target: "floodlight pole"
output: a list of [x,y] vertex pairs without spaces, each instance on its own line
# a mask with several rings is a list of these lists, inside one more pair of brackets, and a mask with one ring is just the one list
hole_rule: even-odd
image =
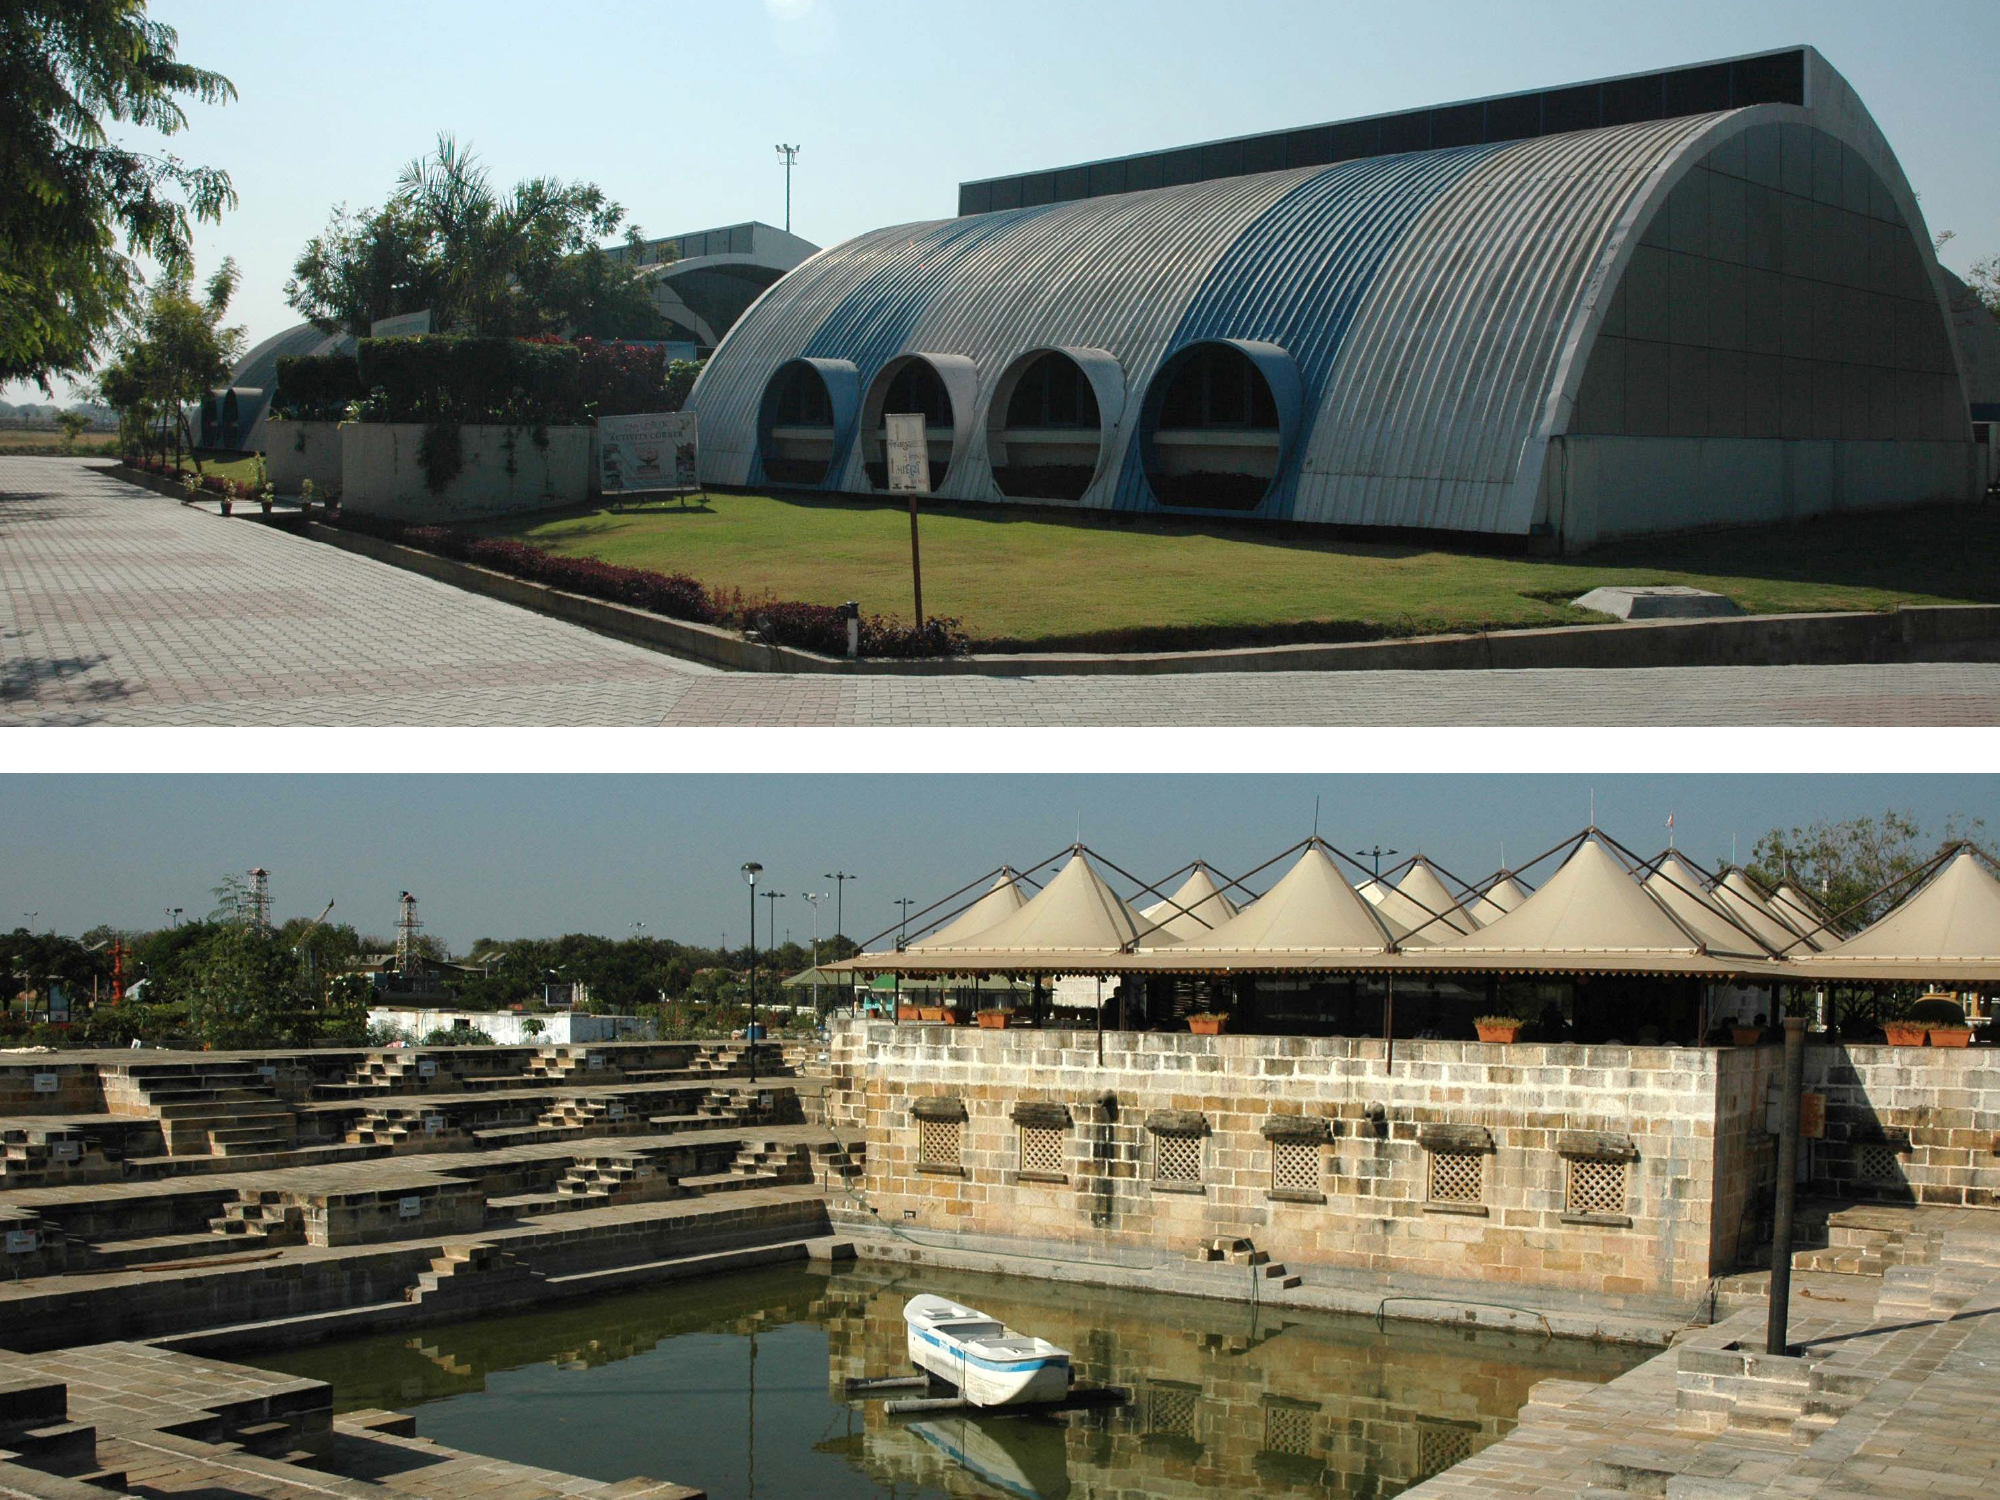
[[741,871],[750,891],[750,972],[748,1049],[750,1070],[749,1081],[754,1084],[757,1080],[757,1057],[755,1033],[756,1023],[756,960],[755,925],[756,881],[763,868],[759,862],[751,861],[742,864]]
[[[836,937],[844,936],[844,884],[850,881],[858,880],[858,876],[843,871],[823,873],[822,878],[835,880],[836,886]],[[846,986],[848,994],[848,1009],[853,1010],[853,984],[851,973]]]
[[790,233],[790,187],[792,170],[801,147],[797,144],[781,144],[775,148],[785,172],[785,230]]

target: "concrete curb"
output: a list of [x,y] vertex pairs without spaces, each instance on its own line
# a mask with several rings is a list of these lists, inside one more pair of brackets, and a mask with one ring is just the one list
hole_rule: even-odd
[[[948,659],[847,659],[748,640],[736,631],[682,621],[560,590],[340,528],[292,521],[286,526],[314,540],[652,649],[730,670],[803,674],[1015,677],[1302,671],[1595,669],[1716,666],[1785,666],[2000,660],[2000,605],[1902,606],[1892,611],[1803,613],[1565,626],[1369,641],[1140,653],[1056,653],[990,654]],[[170,483],[119,465],[109,472],[162,493],[179,493]]]

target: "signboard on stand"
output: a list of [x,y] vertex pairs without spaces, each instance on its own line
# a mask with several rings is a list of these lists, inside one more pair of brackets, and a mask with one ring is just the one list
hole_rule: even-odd
[[606,496],[652,493],[687,495],[702,492],[698,474],[698,425],[696,412],[675,412],[600,417],[598,427],[600,489]]
[[921,413],[885,413],[885,452],[887,487],[891,493],[907,494],[910,513],[914,609],[917,625],[921,630],[924,619],[921,584],[917,496],[930,494],[930,459],[925,416]]

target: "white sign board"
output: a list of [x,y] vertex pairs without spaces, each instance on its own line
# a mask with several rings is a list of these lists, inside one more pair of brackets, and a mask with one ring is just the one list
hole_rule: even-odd
[[54,1093],[59,1091],[59,1076],[54,1073],[38,1072],[32,1075],[32,1085],[34,1093]]
[[591,1070],[601,1070],[605,1065],[605,1060],[603,1054],[587,1054],[587,1068]]
[[49,1143],[51,1159],[60,1162],[74,1162],[80,1160],[82,1152],[82,1143],[74,1140],[57,1140]]
[[644,493],[684,493],[698,490],[698,425],[696,412],[682,412],[602,416],[598,422],[600,488],[606,495]]
[[607,1118],[614,1121],[623,1120],[626,1116],[626,1107],[623,1103],[613,1102],[607,1106]]
[[443,1117],[439,1115],[424,1115],[422,1119],[424,1131],[428,1134],[437,1134],[441,1132],[444,1124]]
[[418,1061],[417,1069],[419,1078],[427,1078],[434,1077],[437,1072],[437,1064],[435,1060],[430,1058],[423,1058]]
[[258,1076],[265,1081],[275,1081],[278,1071],[275,1065],[260,1065],[257,1069]]
[[38,1232],[31,1230],[26,1231],[10,1231],[6,1233],[5,1246],[7,1254],[24,1254],[34,1252],[38,1247]]
[[930,467],[925,419],[922,413],[907,414],[894,413],[885,415],[887,476],[887,487],[890,493],[926,495],[930,493]]
[[374,320],[371,324],[371,337],[395,337],[428,335],[432,329],[432,310],[425,309],[417,312]]
[[399,1218],[413,1218],[420,1216],[422,1204],[420,1197],[414,1196],[400,1198],[398,1206]]

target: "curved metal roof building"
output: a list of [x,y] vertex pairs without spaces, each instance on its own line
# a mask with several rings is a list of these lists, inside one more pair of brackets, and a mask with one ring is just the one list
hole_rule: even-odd
[[1974,471],[1965,394],[1938,267],[1914,197],[1886,142],[1846,82],[1809,47],[1782,53],[964,186],[958,218],[883,228],[816,255],[766,292],[720,344],[689,400],[700,416],[705,482],[870,493],[882,484],[882,413],[920,409],[930,419],[933,490],[945,498],[1557,538],[1572,546],[1619,534],[1969,494]]

